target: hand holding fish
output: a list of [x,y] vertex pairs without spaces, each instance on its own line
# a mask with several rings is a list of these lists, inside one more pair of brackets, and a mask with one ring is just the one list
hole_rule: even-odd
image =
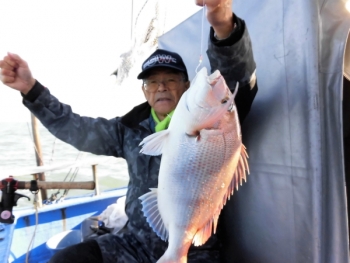
[[35,84],[35,80],[32,76],[31,72],[28,66],[27,62],[22,59],[16,54],[8,53],[8,55],[4,57],[4,59],[0,61],[0,79],[2,83],[10,87],[23,93],[23,94],[27,94]]
[[207,11],[206,15],[209,22],[213,28],[218,38],[221,39],[227,38],[232,31],[234,27],[232,8],[232,0],[195,0],[196,4],[200,6],[206,5]]

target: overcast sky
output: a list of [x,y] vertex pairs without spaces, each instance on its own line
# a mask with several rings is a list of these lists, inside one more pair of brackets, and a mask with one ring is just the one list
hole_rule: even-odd
[[[110,118],[125,113],[140,100],[140,96],[135,96],[135,102],[133,96],[116,85],[114,77],[109,75],[117,68],[119,56],[130,48],[131,34],[131,19],[132,1],[118,0],[76,0],[72,1],[64,0],[56,1],[38,0],[22,0],[12,1],[0,0],[0,58],[4,57],[8,51],[19,54],[23,59],[27,61],[35,77],[63,102],[71,105],[74,111],[82,115],[95,117],[99,116]],[[0,84],[0,122],[9,121],[29,121],[30,114],[22,104],[19,93]],[[192,0],[178,0],[176,1],[167,1],[166,23],[169,29],[199,10]],[[134,0],[134,10],[144,4],[146,0]]]

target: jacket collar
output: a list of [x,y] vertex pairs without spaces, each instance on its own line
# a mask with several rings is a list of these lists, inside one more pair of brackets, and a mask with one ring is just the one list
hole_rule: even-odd
[[126,126],[130,128],[135,128],[139,126],[140,122],[141,122],[149,118],[151,112],[151,108],[147,101],[135,107],[132,110],[123,116],[121,118],[121,123]]

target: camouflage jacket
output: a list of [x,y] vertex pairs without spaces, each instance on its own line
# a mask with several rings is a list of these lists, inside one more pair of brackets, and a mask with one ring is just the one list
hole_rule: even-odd
[[[24,104],[42,123],[53,135],[81,151],[90,152],[94,154],[120,157],[126,160],[130,179],[128,187],[126,203],[126,213],[129,218],[129,223],[139,234],[153,232],[146,221],[141,210],[141,204],[138,198],[150,190],[148,188],[156,188],[158,184],[158,175],[161,157],[141,154],[139,144],[144,138],[154,132],[150,119],[150,107],[147,102],[137,106],[124,116],[111,119],[83,117],[73,113],[70,106],[59,102],[52,94],[37,81],[32,90],[26,95],[22,95]],[[250,38],[247,29],[243,20],[238,19],[237,28],[228,39],[217,41],[211,28],[208,50],[207,52],[212,70],[219,69],[224,77],[232,92],[238,80],[241,86],[235,99],[241,123],[248,113],[257,91],[257,85],[255,81],[250,81],[255,73],[255,65]]]

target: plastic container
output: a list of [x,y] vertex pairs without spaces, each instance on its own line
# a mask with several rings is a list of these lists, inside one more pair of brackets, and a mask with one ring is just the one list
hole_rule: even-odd
[[52,237],[46,242],[46,246],[53,256],[57,251],[58,251],[63,249],[69,246],[80,243],[82,240],[81,230],[70,230],[69,231],[65,231],[58,234]]

